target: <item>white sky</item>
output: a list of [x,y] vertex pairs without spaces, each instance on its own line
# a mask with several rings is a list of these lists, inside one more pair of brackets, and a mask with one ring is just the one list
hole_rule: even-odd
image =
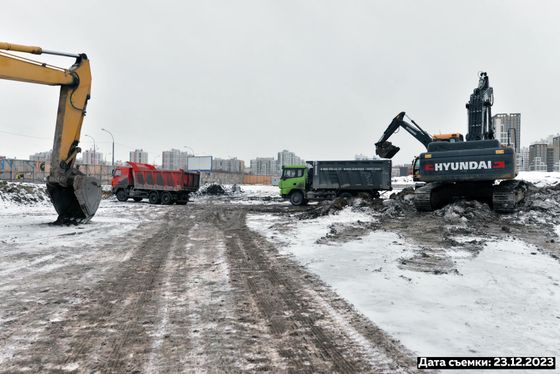
[[[101,151],[110,159],[110,136],[100,128],[110,129],[116,137],[116,158],[126,160],[131,149],[140,147],[150,152],[150,162],[165,149],[191,147],[198,154],[248,159],[275,156],[281,149],[289,149],[305,159],[352,159],[356,153],[373,155],[373,145],[394,116],[404,110],[430,133],[458,131],[466,134],[466,101],[478,82],[477,72],[487,70],[495,96],[494,112],[522,112],[522,143],[526,145],[560,130],[555,114],[560,78],[560,1],[397,1],[279,1],[92,1],[84,2],[31,0],[5,3],[0,36],[3,41],[40,46],[46,49],[87,53],[91,61],[93,77],[92,95],[82,133],[92,135]],[[59,88],[0,80],[0,155],[21,158],[52,147]],[[391,140],[402,149],[393,162],[409,162],[423,147],[403,130]],[[40,59],[68,67],[73,60],[36,56]],[[90,138],[82,137],[82,149],[93,146]]]

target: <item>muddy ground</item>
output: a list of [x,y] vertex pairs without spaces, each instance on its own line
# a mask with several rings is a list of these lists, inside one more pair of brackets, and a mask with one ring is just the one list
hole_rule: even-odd
[[[104,202],[105,216],[96,216],[97,221],[77,228],[62,229],[39,223],[30,228],[23,224],[21,234],[9,224],[11,235],[0,240],[0,372],[255,372],[415,372],[415,355],[364,316],[293,259],[280,254],[281,249],[246,227],[246,214],[271,213],[283,216],[286,220],[307,219],[348,209],[368,213],[374,220],[333,226],[319,242],[333,243],[357,240],[375,230],[393,232],[422,248],[414,257],[403,259],[399,266],[408,270],[441,274],[458,272],[449,251],[466,250],[476,256],[490,239],[516,238],[533,245],[535,249],[560,261],[560,243],[554,230],[560,223],[560,187],[534,190],[517,214],[504,216],[493,213],[487,205],[476,202],[459,202],[432,213],[417,213],[406,190],[386,200],[358,199],[298,207],[261,197],[240,204],[235,196],[202,197],[200,201],[183,206],[153,206],[143,203]],[[128,221],[140,224],[135,230],[119,231]],[[86,245],[78,246],[80,237],[87,237]],[[26,242],[26,230],[36,231]],[[112,217],[120,217],[121,221],[111,223]],[[33,216],[32,209],[24,214]]]
[[[210,203],[197,205],[158,207],[151,221],[116,241],[101,241],[89,248],[65,248],[76,259],[67,263],[63,261],[66,252],[55,253],[53,259],[34,261],[32,253],[10,253],[10,261],[30,263],[38,271],[8,271],[0,286],[0,304],[2,312],[0,335],[0,371],[5,372],[199,372],[271,372],[414,372],[415,361],[412,353],[386,334],[294,261],[279,254],[277,248],[245,226],[247,212],[292,212],[295,208],[285,205],[253,205],[249,206],[217,204]],[[57,230],[45,225],[40,229]]]
[[[340,199],[330,202],[325,202],[298,214],[299,219],[312,219],[322,215],[335,214],[345,208],[360,212],[366,212],[377,219],[372,222],[358,222],[350,225],[332,226],[330,232],[320,241],[323,243],[352,241],[373,231],[380,230],[396,233],[408,242],[417,245],[423,249],[412,259],[403,260],[401,266],[410,270],[430,272],[435,274],[457,272],[448,252],[458,249],[469,251],[475,257],[483,248],[487,242],[505,239],[519,240],[534,246],[535,251],[541,252],[560,262],[560,239],[556,230],[560,225],[560,185],[538,188],[531,185],[515,214],[500,214],[492,211],[488,204],[476,201],[458,201],[433,212],[417,212],[413,205],[414,192],[412,188],[408,188],[386,199],[376,199],[360,198],[349,201]],[[457,237],[463,239],[458,242]]]

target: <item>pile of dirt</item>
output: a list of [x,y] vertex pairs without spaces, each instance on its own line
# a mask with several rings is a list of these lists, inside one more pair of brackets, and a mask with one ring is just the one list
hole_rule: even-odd
[[353,211],[382,210],[384,206],[384,200],[364,193],[365,194],[360,194],[350,199],[340,197],[333,200],[326,200],[321,202],[316,206],[307,210],[298,216],[299,219],[312,219],[332,214],[336,214],[349,205]]
[[0,205],[5,207],[12,206],[48,205],[49,199],[46,189],[46,185],[41,184],[21,183],[0,181]]
[[[512,215],[501,215],[493,212],[488,204],[477,201],[463,200],[456,201],[428,214],[443,218],[448,222],[456,223],[477,221],[482,222],[499,219],[513,220],[522,222],[527,220],[543,222],[546,220],[552,220],[556,223],[560,223],[560,185],[542,187],[538,187],[529,183],[525,198],[519,205],[518,211]],[[379,210],[382,216],[390,218],[408,215],[417,213],[414,204],[414,188],[406,188],[398,193],[394,193],[387,199],[383,201],[383,207]]]
[[477,223],[486,221],[496,219],[497,213],[493,212],[487,204],[472,200],[462,200],[449,204],[444,207],[433,212],[433,215],[444,218],[446,222],[453,223],[459,223],[463,222],[465,223],[473,220],[477,222]]
[[307,210],[299,215],[297,218],[301,220],[306,219],[314,219],[319,217],[337,213],[349,205],[349,201],[344,198],[337,198],[333,200],[327,200],[319,202],[316,206]]
[[527,223],[544,224],[552,224],[556,225],[560,224],[560,184],[542,187],[537,187],[530,183],[527,192],[526,190],[525,198],[520,204],[518,212],[514,216],[517,220],[521,220]]
[[390,218],[394,217],[401,216],[407,213],[411,213],[415,211],[414,202],[414,189],[411,187],[407,187],[399,192],[391,194],[389,198],[382,201],[382,207],[380,207],[379,211],[384,217],[388,217]]
[[211,184],[203,186],[202,186],[198,192],[198,194],[203,195],[213,195],[215,196],[220,195],[224,195],[227,193],[225,188],[222,185],[213,183],[215,184]]

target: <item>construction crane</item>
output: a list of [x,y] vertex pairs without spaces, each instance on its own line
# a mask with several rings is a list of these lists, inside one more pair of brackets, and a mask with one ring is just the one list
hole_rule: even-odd
[[[90,99],[91,79],[90,63],[86,55],[45,50],[39,47],[20,45],[0,42],[0,79],[4,79],[45,85],[60,86],[60,92],[54,138],[50,171],[47,181],[47,191],[58,216],[56,223],[61,224],[76,223],[84,223],[90,220],[97,211],[101,198],[101,189],[99,181],[85,175],[75,167],[76,157],[81,150],[79,144],[81,130],[88,100]],[[75,58],[74,64],[68,69],[56,67],[43,62],[35,61],[6,51],[20,52],[38,55],[47,54]]]
[[[468,131],[465,142],[460,136],[449,136],[433,137],[430,143],[425,135],[413,135],[425,145],[428,152],[423,152],[413,161],[413,180],[426,183],[415,189],[415,205],[418,211],[433,211],[453,201],[463,199],[472,199],[487,202],[496,212],[509,213],[514,211],[517,205],[523,198],[527,187],[525,182],[514,179],[518,174],[514,149],[509,146],[503,146],[494,137],[494,128],[491,115],[491,108],[493,104],[493,90],[490,86],[487,73],[483,72],[479,74],[479,83],[471,95],[466,107],[468,112]],[[377,142],[375,151],[383,157],[394,157],[396,147]],[[398,123],[407,130],[407,125],[400,122],[401,112],[387,129],[395,128],[394,123]],[[381,139],[387,140],[384,135]]]

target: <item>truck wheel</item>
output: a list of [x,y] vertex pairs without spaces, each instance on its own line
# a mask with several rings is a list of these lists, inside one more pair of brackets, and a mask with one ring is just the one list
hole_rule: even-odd
[[116,197],[118,201],[124,202],[128,200],[128,195],[127,191],[123,189],[119,189],[116,193]]
[[294,191],[290,196],[290,203],[295,206],[299,206],[303,204],[305,200],[302,192],[300,191]]
[[149,202],[152,204],[158,204],[160,203],[160,199],[159,195],[157,191],[151,191],[149,195]]
[[139,202],[142,201],[143,198],[141,197],[133,197],[133,199],[135,202]]
[[184,191],[178,194],[176,202],[177,205],[185,205],[188,203],[189,197],[189,193]]
[[165,205],[171,205],[173,202],[173,197],[171,193],[169,192],[163,192],[161,195],[161,203]]

